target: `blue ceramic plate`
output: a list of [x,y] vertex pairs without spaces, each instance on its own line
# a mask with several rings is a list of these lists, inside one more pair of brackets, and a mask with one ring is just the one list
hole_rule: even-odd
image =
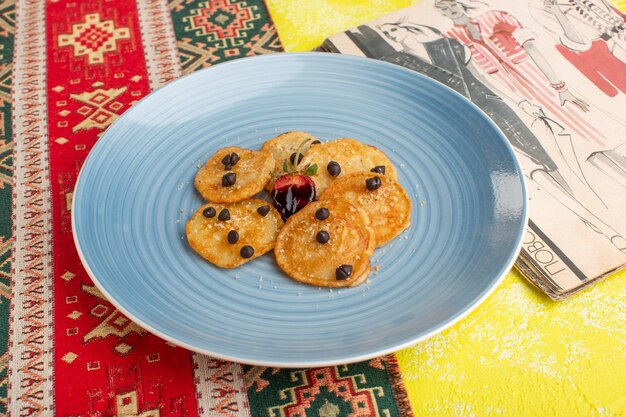
[[[223,359],[269,366],[319,366],[364,360],[408,346],[439,332],[467,314],[489,295],[511,267],[520,248],[526,221],[526,193],[520,166],[504,136],[484,114],[455,92],[425,77],[395,65],[362,58],[314,53],[273,55],[243,59],[218,65],[182,78],[149,95],[124,114],[108,129],[87,158],[76,186],[73,213],[74,236],[83,264],[99,288],[123,313],[154,334],[182,346]],[[289,130],[304,130],[324,140],[350,136],[383,149],[397,167],[400,181],[413,200],[412,225],[409,230],[374,254],[375,270],[368,281],[357,288],[332,290],[298,284],[279,271],[272,252],[239,268],[227,270],[214,267],[192,251],[185,240],[185,223],[203,202],[192,183],[199,166],[219,148],[232,144],[256,150],[268,139]]]

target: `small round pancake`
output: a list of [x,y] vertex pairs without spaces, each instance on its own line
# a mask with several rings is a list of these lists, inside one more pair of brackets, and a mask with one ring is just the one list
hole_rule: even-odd
[[[279,213],[268,202],[258,199],[250,199],[241,202],[224,204],[209,203],[199,208],[187,223],[186,228],[187,240],[192,248],[205,259],[217,266],[223,268],[235,268],[271,250],[274,246],[278,232],[283,223]],[[254,250],[254,254],[248,258],[241,257],[241,249],[245,246],[251,246]],[[228,240],[228,235],[231,230],[236,231],[239,235],[237,243],[231,244]],[[229,220],[221,221],[218,216],[223,209],[228,209],[230,216]],[[258,213],[257,209],[262,206],[271,206],[265,217]],[[209,218],[204,215],[203,211],[210,207],[215,210],[213,217]]]
[[[245,200],[261,191],[270,179],[274,164],[274,160],[269,152],[261,151],[253,151],[233,146],[218,150],[197,173],[195,179],[195,187],[206,200],[213,202],[227,203]],[[241,159],[227,171],[222,161],[226,155],[236,153]],[[226,187],[222,185],[222,177],[231,172],[236,174],[236,180],[233,185]]]
[[[316,185],[316,193],[319,199],[328,186],[336,179],[351,173],[358,172],[368,172],[375,167],[380,166],[385,166],[385,175],[393,179],[397,179],[397,175],[396,170],[389,158],[380,150],[376,147],[364,144],[354,139],[348,138],[341,138],[314,146],[305,154],[301,164],[317,164],[318,168],[317,172],[312,178]],[[330,175],[327,168],[329,162],[332,161],[339,163],[341,170],[340,174],[336,177]]]
[[[367,226],[368,220],[363,211],[344,201],[335,202],[312,202],[288,219],[278,235],[274,252],[278,264],[285,273],[297,281],[310,285],[332,287],[345,287],[356,286],[365,280],[371,271],[369,257],[374,253],[375,243],[373,231]],[[348,279],[338,281],[335,270],[342,265],[352,265],[352,272]],[[317,219],[315,214],[318,208],[328,208],[330,216],[324,220]],[[328,242],[323,244],[318,242],[316,236],[322,230],[328,232],[329,238]]]
[[[370,172],[360,172],[346,175],[335,180],[328,188],[320,201],[328,201],[343,200],[355,205],[364,210],[369,217],[370,225],[374,230],[377,247],[384,245],[400,234],[404,230],[410,226],[411,201],[405,190],[396,180],[391,177]],[[377,176],[381,179],[381,187],[373,191],[367,189],[366,180]]]
[[[278,173],[283,172],[283,160],[289,160],[290,156],[297,151],[298,147],[305,141],[307,141],[302,147],[300,152],[304,155],[310,149],[311,143],[319,139],[305,132],[299,131],[292,131],[283,133],[267,141],[262,145],[261,150],[271,153],[275,163],[273,170],[273,173]],[[272,178],[265,188],[267,191],[271,191],[275,180]]]

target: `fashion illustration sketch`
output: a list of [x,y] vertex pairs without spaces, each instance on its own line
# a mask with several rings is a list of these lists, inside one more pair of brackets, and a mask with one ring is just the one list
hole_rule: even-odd
[[549,33],[553,35],[556,49],[574,66],[599,89],[609,97],[613,97],[620,93],[626,94],[626,16],[604,0],[530,0],[529,5],[530,13],[541,26]]
[[535,45],[535,34],[526,28],[514,17],[503,11],[493,10],[471,17],[467,14],[473,7],[455,0],[437,0],[434,7],[444,16],[450,19],[454,25],[444,35],[457,40],[469,47],[474,63],[488,79],[496,80],[511,94],[517,94],[539,105],[546,111],[562,126],[566,126],[573,135],[602,145],[605,137],[580,115],[589,109],[588,104],[574,95]]

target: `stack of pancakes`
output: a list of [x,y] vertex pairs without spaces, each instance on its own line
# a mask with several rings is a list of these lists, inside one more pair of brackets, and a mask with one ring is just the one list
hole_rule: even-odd
[[[365,281],[370,272],[370,258],[376,248],[391,241],[410,225],[411,201],[403,188],[397,181],[397,172],[389,158],[380,150],[353,139],[343,138],[324,143],[305,132],[288,132],[266,141],[258,152],[236,147],[223,148],[210,158],[196,175],[195,187],[209,203],[201,206],[187,223],[187,239],[192,248],[208,261],[222,268],[235,268],[273,249],[278,264],[285,273],[297,281],[317,286],[338,287],[355,286]],[[282,172],[283,162],[299,150],[303,155],[302,164],[317,165],[318,171],[311,177],[315,184],[317,199],[289,218],[284,224],[278,211],[265,201],[254,197],[264,189],[271,191],[275,174]]]

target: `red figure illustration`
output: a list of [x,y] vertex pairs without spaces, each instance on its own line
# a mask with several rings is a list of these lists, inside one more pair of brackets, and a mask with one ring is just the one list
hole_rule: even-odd
[[613,97],[620,93],[626,93],[626,16],[603,0],[531,0],[529,7],[532,15],[548,32],[553,33],[558,40],[556,48],[562,55],[607,96]]
[[605,137],[581,116],[581,112],[586,112],[589,108],[587,103],[574,95],[566,84],[554,70],[535,44],[535,34],[527,29],[514,17],[503,11],[489,11],[472,18],[466,12],[472,8],[456,0],[439,0],[434,4],[441,14],[451,19],[455,24],[445,35],[468,46],[475,63],[486,76],[487,83],[491,79],[503,86],[512,94],[521,96],[532,102],[537,103],[562,125],[567,127],[574,135],[594,143],[603,144]]

